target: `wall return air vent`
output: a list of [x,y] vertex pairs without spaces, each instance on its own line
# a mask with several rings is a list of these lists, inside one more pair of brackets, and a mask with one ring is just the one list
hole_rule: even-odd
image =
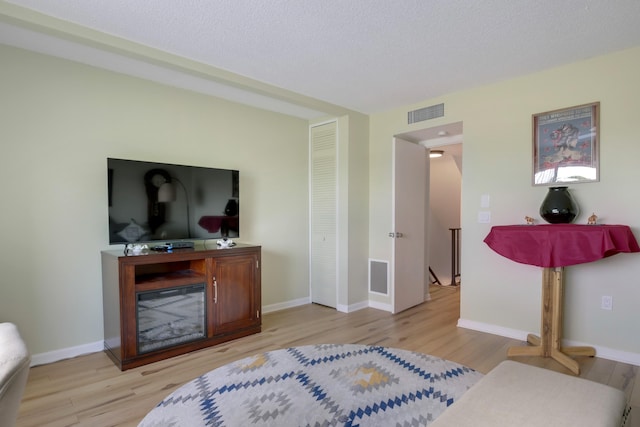
[[444,116],[444,103],[439,104],[411,111],[408,112],[408,124],[419,122]]

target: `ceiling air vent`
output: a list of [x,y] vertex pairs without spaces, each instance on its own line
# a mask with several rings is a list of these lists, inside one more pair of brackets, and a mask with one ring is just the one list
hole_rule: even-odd
[[408,124],[419,122],[444,116],[444,103],[439,104],[423,108],[408,112]]

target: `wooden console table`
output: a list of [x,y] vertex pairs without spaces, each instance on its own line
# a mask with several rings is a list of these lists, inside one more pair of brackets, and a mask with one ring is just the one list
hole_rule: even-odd
[[127,254],[122,251],[102,251],[104,342],[106,353],[120,369],[124,370],[260,332],[261,328],[261,246],[239,244],[231,248],[213,248],[179,249],[172,252],[144,252],[137,255]]
[[567,266],[591,262],[623,252],[627,253],[640,252],[640,248],[630,228],[624,225],[597,225],[549,224],[547,225],[524,225],[494,226],[483,241],[495,252],[516,262],[543,267],[542,284],[542,308],[540,337],[529,333],[527,341],[531,346],[521,346],[511,347],[508,351],[508,356],[534,356],[551,357],[576,374],[579,375],[579,364],[569,356],[595,356],[595,349],[591,347],[562,347],[563,307],[564,291],[563,268]]

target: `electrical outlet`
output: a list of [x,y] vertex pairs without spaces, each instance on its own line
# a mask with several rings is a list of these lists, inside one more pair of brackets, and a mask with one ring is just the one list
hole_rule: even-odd
[[605,310],[612,310],[612,296],[602,296],[601,303],[601,308]]
[[479,211],[478,214],[478,223],[490,223],[491,221],[491,212],[489,211]]

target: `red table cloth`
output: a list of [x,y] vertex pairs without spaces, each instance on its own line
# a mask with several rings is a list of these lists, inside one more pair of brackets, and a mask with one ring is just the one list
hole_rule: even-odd
[[210,233],[217,233],[220,229],[222,227],[228,231],[229,229],[237,231],[238,230],[239,220],[237,216],[203,216],[198,220],[198,225],[199,225]]
[[591,262],[623,252],[627,253],[640,252],[640,247],[629,227],[625,225],[588,225],[566,224],[546,224],[544,225],[522,225],[494,226],[484,240],[487,245],[497,253],[516,262],[548,268],[555,267],[561,267]]

